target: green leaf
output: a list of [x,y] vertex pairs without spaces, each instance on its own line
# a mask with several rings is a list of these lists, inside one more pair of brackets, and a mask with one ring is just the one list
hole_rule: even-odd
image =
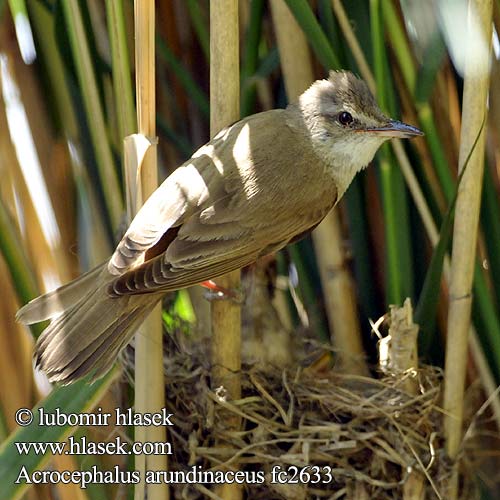
[[[29,261],[24,251],[24,247],[19,237],[13,221],[9,215],[0,194],[0,251],[4,258],[11,276],[12,283],[15,289],[20,302],[25,304],[35,297],[39,295],[37,286],[32,273]],[[30,327],[36,339],[43,330],[45,324],[37,324]]]
[[255,100],[256,93],[255,82],[255,75],[258,64],[258,55],[262,29],[262,18],[264,10],[264,4],[263,0],[253,0],[250,5],[250,17],[247,29],[245,34],[244,51],[242,58],[241,77],[241,101],[240,112],[242,117],[249,115],[252,111]]
[[79,3],[75,0],[66,0],[62,5],[65,20],[68,31],[69,39],[80,88],[82,94],[91,137],[108,215],[113,230],[119,227],[123,210],[123,200],[120,185],[107,134],[105,118],[98,88],[94,67],[94,63],[91,57],[88,34],[85,30],[84,21]]
[[478,324],[477,332],[485,354],[497,383],[500,383],[500,323],[499,312],[494,303],[480,263],[476,260],[473,284],[473,290],[474,300],[472,306],[474,321],[477,326]]
[[206,95],[180,61],[176,58],[174,54],[163,40],[159,36],[156,39],[157,48],[159,56],[162,58],[176,76],[190,97],[196,104],[205,117],[209,117],[210,113],[209,108],[209,102]]
[[207,27],[208,23],[204,11],[200,5],[200,0],[187,0],[186,5],[188,9],[192,24],[204,55],[207,62],[210,60],[210,50],[209,31]]
[[[401,171],[398,167],[393,156],[389,151],[388,145],[384,145],[378,154],[380,161],[380,182],[384,219],[384,227],[386,243],[386,304],[401,304],[406,297],[412,297],[414,288],[414,280],[410,239],[410,226],[408,214],[408,200]],[[388,111],[392,117],[396,114],[396,106],[393,87],[387,58],[381,13],[381,5],[379,0],[371,0],[370,4],[372,40],[376,82],[377,86],[377,96],[383,110]]]
[[499,244],[500,240],[500,203],[495,186],[495,182],[491,170],[485,167],[483,186],[483,194],[481,214],[481,222],[483,228],[487,228],[483,233],[488,255],[487,260],[492,285],[495,291],[497,305],[500,309],[500,248]]
[[103,378],[90,385],[86,378],[68,386],[57,387],[42,401],[32,409],[34,420],[29,426],[18,428],[0,448],[0,500],[14,500],[20,497],[30,486],[22,482],[15,484],[23,466],[30,475],[36,470],[42,470],[52,456],[48,453],[37,454],[32,451],[27,454],[20,454],[15,443],[32,443],[63,442],[76,431],[78,427],[66,425],[43,426],[39,425],[39,409],[43,408],[46,413],[54,413],[56,409],[65,414],[91,412],[120,372],[115,368]]
[[[9,0],[9,4],[12,18],[14,22],[19,49],[23,60],[27,65],[33,63],[36,58],[36,53],[30,21],[27,10],[25,0]],[[0,15],[4,6],[0,3]]]
[[423,103],[428,101],[431,97],[437,75],[440,68],[446,55],[446,46],[439,31],[436,29],[425,51],[423,58],[424,63],[420,68],[417,77],[417,82],[415,88],[415,99],[417,103]]
[[419,336],[419,352],[424,355],[428,350],[432,339],[431,337],[434,330],[440,285],[441,278],[444,260],[451,238],[456,201],[458,196],[458,188],[465,172],[470,159],[479,139],[485,123],[485,118],[460,173],[454,193],[448,209],[441,226],[439,241],[434,249],[433,253],[414,315],[415,323],[419,324],[421,332]]
[[340,63],[338,58],[334,52],[325,34],[317,20],[308,2],[304,0],[285,0],[290,10],[293,14],[297,22],[302,29],[314,52],[321,63],[327,69],[340,69]]

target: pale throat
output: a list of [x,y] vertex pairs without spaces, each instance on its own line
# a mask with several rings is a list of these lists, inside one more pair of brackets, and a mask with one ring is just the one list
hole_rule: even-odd
[[337,186],[339,199],[349,186],[356,174],[367,166],[372,160],[375,154],[383,142],[385,142],[385,138],[377,137],[373,135],[360,132],[352,136],[334,140],[315,137],[312,138],[315,150],[318,155],[328,166],[327,172],[334,180]]

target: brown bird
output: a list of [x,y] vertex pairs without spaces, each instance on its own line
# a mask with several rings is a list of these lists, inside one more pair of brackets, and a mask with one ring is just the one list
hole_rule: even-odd
[[318,80],[300,96],[298,103],[250,116],[223,130],[171,174],[150,197],[137,214],[108,262],[56,290],[35,299],[18,311],[17,320],[27,324],[53,318],[36,343],[35,362],[52,381],[67,384],[88,374],[96,378],[106,373],[121,350],[131,339],[136,329],[166,292],[190,286],[240,268],[297,240],[316,227],[342,196],[357,172],[367,165],[383,142],[394,137],[405,138],[423,134],[417,128],[391,119],[382,113],[365,83],[349,72],[330,72],[328,80]]

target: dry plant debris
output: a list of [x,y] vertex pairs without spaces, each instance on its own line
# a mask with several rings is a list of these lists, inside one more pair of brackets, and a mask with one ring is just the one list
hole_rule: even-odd
[[[442,414],[439,408],[441,371],[430,366],[412,370],[397,377],[384,375],[379,380],[360,376],[320,372],[298,366],[289,369],[245,367],[242,374],[243,396],[239,401],[225,401],[224,388],[210,389],[210,369],[202,342],[187,348],[165,357],[165,373],[168,399],[167,408],[175,417],[176,425],[169,429],[169,441],[173,444],[174,456],[168,458],[171,471],[207,471],[230,467],[255,473],[260,470],[264,478],[246,486],[247,499],[356,499],[360,498],[381,499],[417,498],[403,495],[404,486],[412,471],[419,471],[424,477],[426,498],[446,498],[444,493],[451,468],[444,457],[441,428]],[[324,482],[304,484],[272,483],[272,470],[299,470],[307,466],[328,467],[329,474],[321,476]],[[211,486],[207,484],[174,484],[172,488],[174,498],[193,499],[211,497]],[[238,416],[242,423],[241,431],[226,431],[224,422],[229,412]],[[469,476],[463,476],[462,498],[472,499],[477,495]],[[405,389],[409,377],[415,378],[418,388],[417,394],[409,394]]]

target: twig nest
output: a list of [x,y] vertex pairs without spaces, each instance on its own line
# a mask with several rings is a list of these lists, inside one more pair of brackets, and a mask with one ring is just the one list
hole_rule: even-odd
[[[442,449],[441,414],[439,407],[441,370],[429,367],[409,371],[399,377],[388,377],[378,380],[366,377],[317,372],[297,366],[288,369],[246,367],[242,373],[242,399],[232,402],[221,396],[223,388],[210,389],[209,368],[201,346],[188,353],[178,353],[165,359],[168,410],[175,415],[176,426],[169,429],[175,455],[168,460],[171,471],[197,471],[204,474],[197,477],[202,484],[172,484],[173,498],[207,498],[213,494],[214,471],[232,478],[237,470],[245,481],[246,499],[302,499],[323,498],[374,499],[407,498],[402,494],[409,478],[419,477],[429,498],[446,498],[445,491],[450,469]],[[241,420],[241,431],[228,431],[225,425],[228,415]],[[464,499],[474,498],[470,478],[463,476]],[[418,382],[418,393],[410,394],[405,388],[410,377]]]

